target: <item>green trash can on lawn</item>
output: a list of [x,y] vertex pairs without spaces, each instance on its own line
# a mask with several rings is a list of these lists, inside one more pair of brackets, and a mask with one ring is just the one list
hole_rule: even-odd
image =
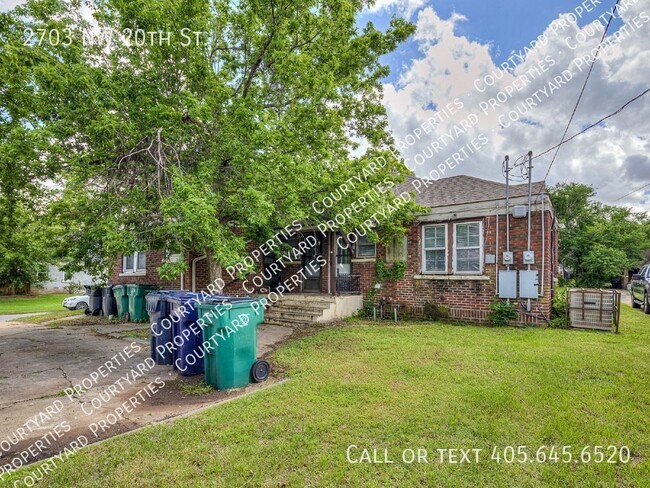
[[148,320],[148,314],[146,308],[146,303],[145,294],[157,288],[152,285],[126,284],[128,299],[128,305],[129,321],[136,322],[143,322]]
[[[198,305],[199,317],[203,319],[202,329],[205,353],[204,362],[206,383],[220,390],[224,389],[245,387],[252,380],[257,382],[263,381],[269,376],[270,367],[266,361],[257,361],[257,328],[264,320],[264,307],[256,299],[227,297],[209,299]],[[205,347],[207,342],[212,348]]]
[[116,300],[117,310],[117,317],[124,317],[125,313],[127,313],[129,308],[129,301],[128,297],[127,288],[125,285],[114,285],[113,290],[114,296]]

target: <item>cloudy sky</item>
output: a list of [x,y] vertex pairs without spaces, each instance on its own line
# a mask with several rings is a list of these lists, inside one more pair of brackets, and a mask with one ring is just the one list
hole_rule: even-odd
[[[559,0],[540,2],[464,0],[449,1],[425,0],[379,0],[373,8],[362,16],[360,23],[370,20],[378,26],[385,26],[392,14],[406,17],[418,26],[415,36],[386,60],[394,70],[385,85],[385,101],[394,137],[403,142],[401,151],[420,176],[429,174],[471,140],[483,135],[479,142],[480,149],[464,158],[452,169],[446,169],[446,175],[466,174],[497,180],[502,179],[501,166],[506,153],[513,159],[529,151],[538,154],[560,142],[589,69],[589,58],[583,58],[597,48],[609,16],[615,1],[578,2]],[[597,189],[599,200],[650,210],[650,186],[619,200],[625,194],[650,182],[650,97],[650,93],[615,116],[562,147],[548,175],[548,184],[573,181],[591,184]],[[614,111],[650,86],[650,0],[623,0],[626,9],[617,13],[609,29],[604,53],[596,62],[579,107],[568,132],[569,137]],[[549,168],[554,151],[534,160],[533,179],[542,179]],[[412,144],[414,131],[433,116],[439,118],[435,130],[423,135]],[[453,141],[432,148],[432,141],[454,129]],[[448,104],[463,106],[449,116]],[[530,51],[530,43],[541,36],[539,46]],[[454,130],[464,121],[467,127],[460,134]]]
[[[547,0],[543,2],[524,2],[520,0],[378,0],[373,7],[359,17],[359,26],[371,21],[381,29],[387,26],[391,16],[404,16],[417,26],[416,35],[385,59],[393,71],[385,81],[385,105],[388,111],[391,130],[401,146],[400,152],[419,176],[437,177],[444,167],[445,176],[465,174],[502,181],[501,165],[506,153],[514,160],[531,150],[537,155],[560,142],[589,69],[590,54],[598,46],[615,0]],[[592,184],[598,191],[598,198],[603,202],[629,205],[637,209],[650,210],[650,186],[623,197],[650,181],[650,97],[649,93],[617,115],[563,146],[552,166],[553,151],[534,160],[533,179],[542,179],[550,168],[547,180],[549,184],[572,181]],[[650,86],[650,0],[620,0],[627,8],[617,12],[608,32],[605,50],[596,62],[581,102],[568,132],[568,137],[608,115]],[[0,11],[14,7],[21,0],[2,0]]]

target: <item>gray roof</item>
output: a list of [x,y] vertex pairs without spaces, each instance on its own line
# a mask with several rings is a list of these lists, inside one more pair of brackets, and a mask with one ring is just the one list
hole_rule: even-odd
[[[505,199],[506,184],[465,175],[460,175],[436,180],[429,180],[427,188],[423,182],[419,189],[419,194],[415,189],[412,182],[420,178],[413,176],[408,176],[405,182],[398,185],[395,189],[397,193],[404,191],[414,191],[417,203],[429,208],[461,204]],[[528,196],[528,183],[510,185],[510,197]],[[545,193],[545,181],[540,181],[532,183],[532,191],[533,197],[539,193]]]

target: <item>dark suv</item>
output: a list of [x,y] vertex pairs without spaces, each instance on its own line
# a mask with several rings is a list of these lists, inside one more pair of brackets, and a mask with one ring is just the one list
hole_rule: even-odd
[[631,296],[631,304],[633,308],[637,308],[641,307],[646,314],[650,314],[650,264],[646,264],[636,275],[635,273],[632,277],[630,292]]

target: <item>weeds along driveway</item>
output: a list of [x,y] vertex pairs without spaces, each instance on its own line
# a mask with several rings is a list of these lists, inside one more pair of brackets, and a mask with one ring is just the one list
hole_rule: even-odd
[[[87,436],[89,443],[205,406],[242,392],[227,393],[201,387],[204,376],[185,378],[172,371],[171,366],[157,366],[149,362],[149,341],[125,336],[125,332],[145,338],[148,324],[113,324],[94,318],[96,325],[75,325],[71,319],[55,326],[13,322],[0,324],[0,443],[8,439],[13,446],[8,451],[6,442],[1,452],[0,465],[6,464],[14,456],[32,447],[27,463],[57,453],[80,435]],[[276,331],[260,343],[264,352],[270,350],[274,343],[286,337],[287,331]],[[44,444],[33,447],[39,438]]]

